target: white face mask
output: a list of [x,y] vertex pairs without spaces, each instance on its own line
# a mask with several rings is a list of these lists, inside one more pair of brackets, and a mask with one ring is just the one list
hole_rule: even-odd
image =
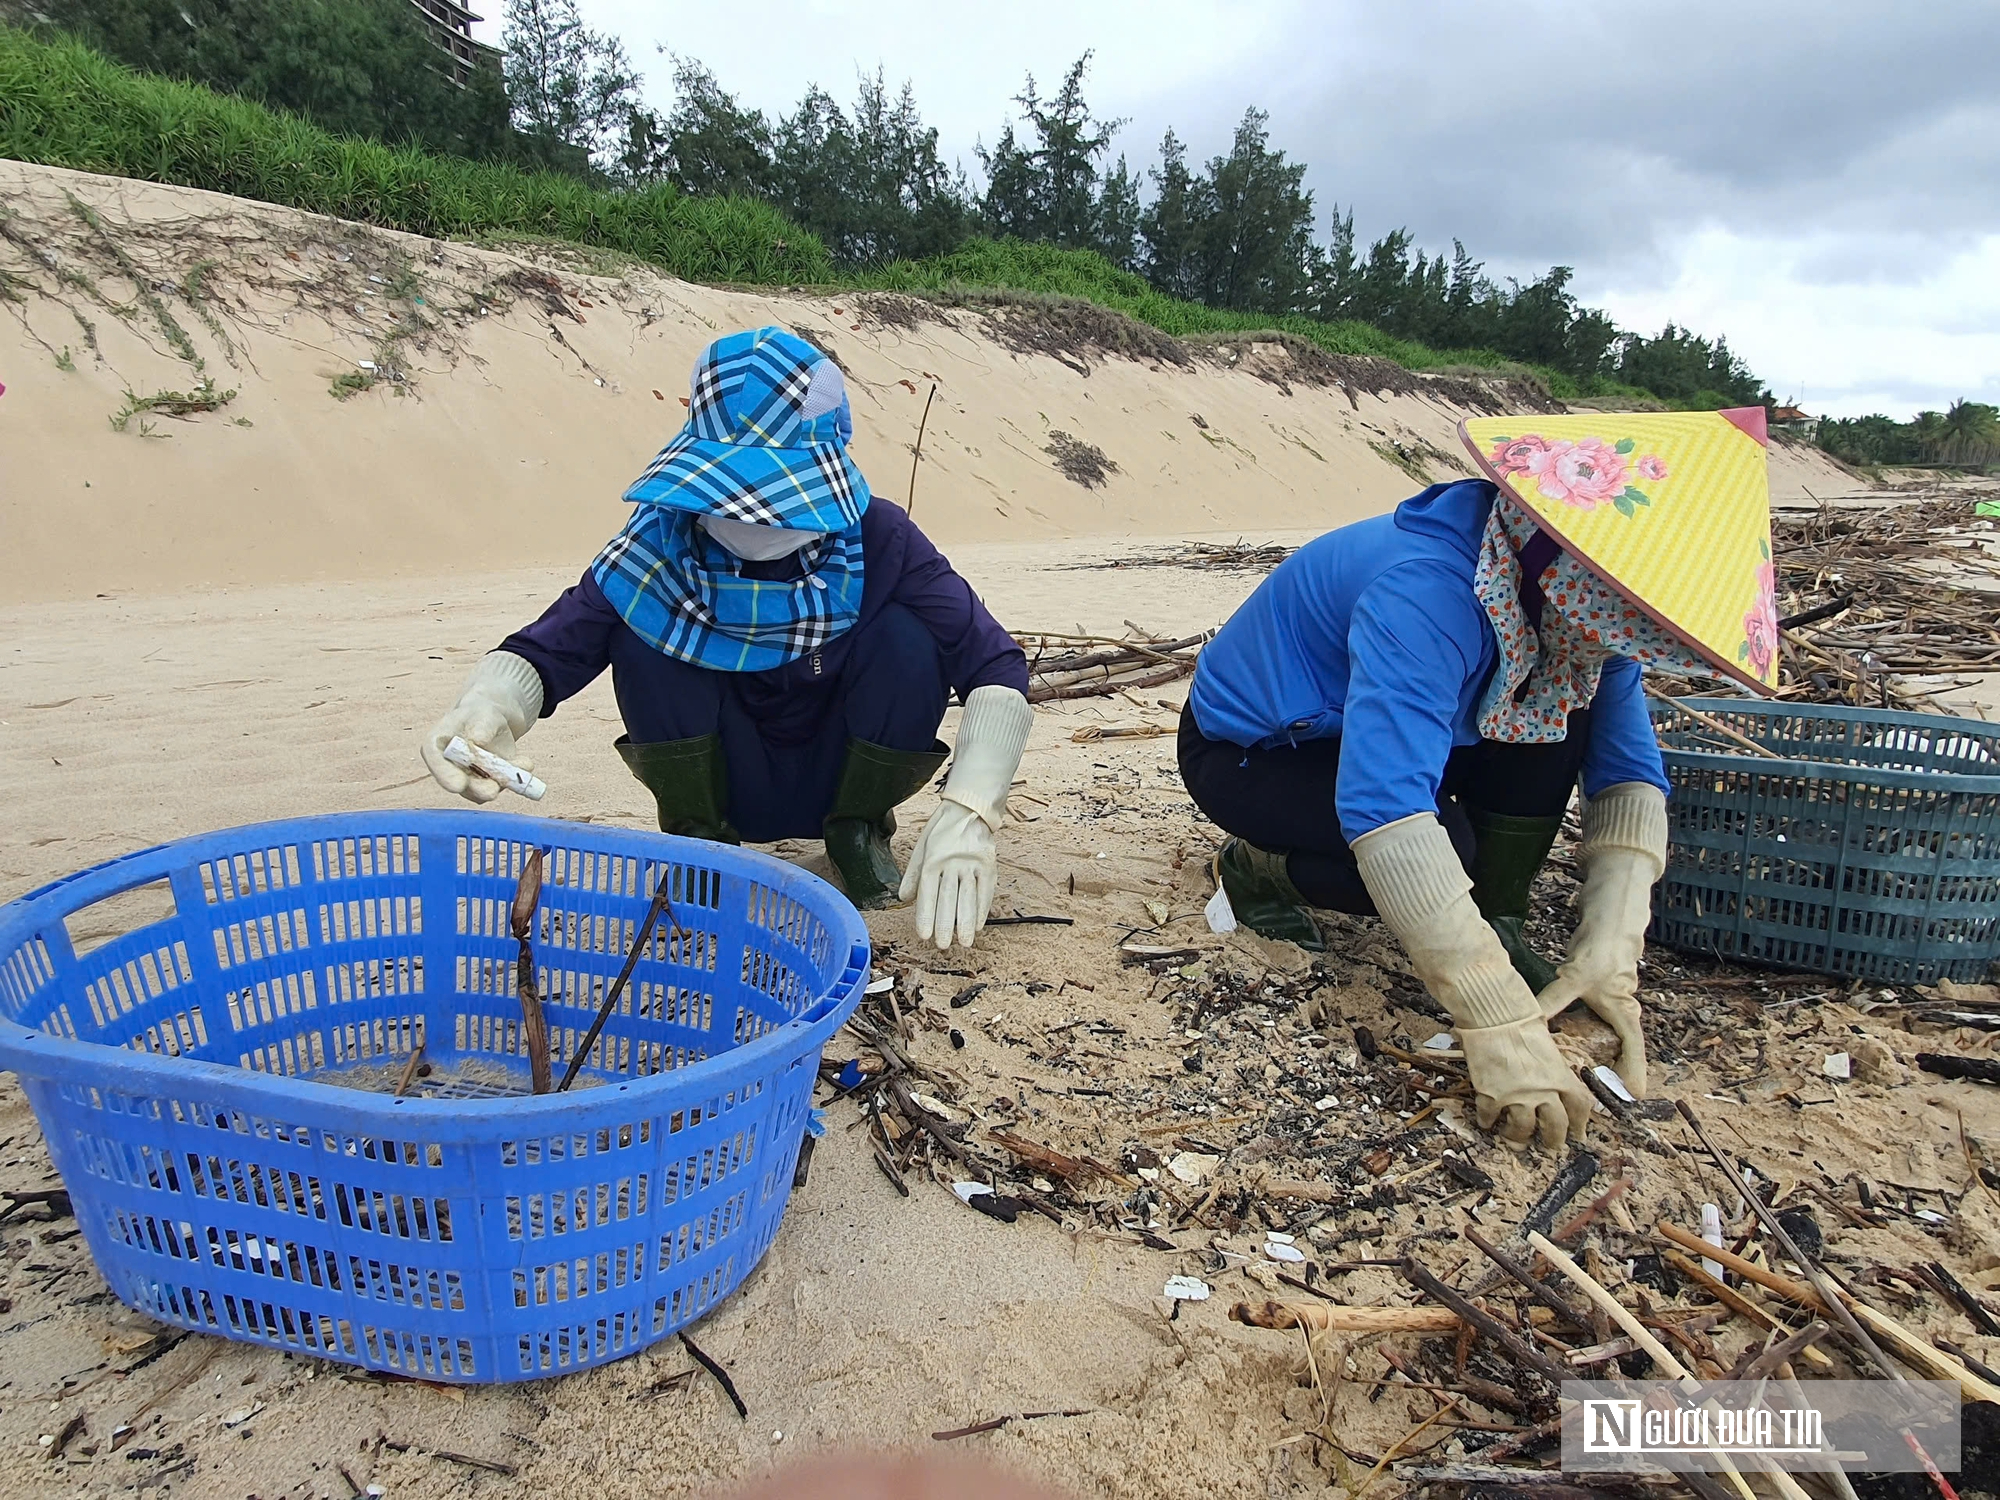
[[713,539],[738,558],[747,561],[770,561],[780,559],[820,540],[823,533],[774,527],[704,515],[698,523]]

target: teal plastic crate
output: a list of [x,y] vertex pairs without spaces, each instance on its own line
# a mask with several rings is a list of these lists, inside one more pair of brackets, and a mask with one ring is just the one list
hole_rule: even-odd
[[1666,870],[1654,893],[1653,939],[1674,948],[1750,963],[1893,983],[1982,980],[2000,952],[2000,727],[1957,717],[1721,698],[1679,700],[1775,752],[1779,759],[1758,758],[1664,704],[1653,706],[1668,778],[1670,839]]

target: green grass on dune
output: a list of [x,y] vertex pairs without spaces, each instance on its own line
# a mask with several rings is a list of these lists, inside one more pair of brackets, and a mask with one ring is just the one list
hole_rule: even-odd
[[765,204],[745,199],[692,197],[664,185],[641,191],[609,191],[569,176],[464,160],[329,133],[291,114],[203,88],[133,71],[70,39],[42,40],[0,24],[0,155],[34,163],[205,189],[413,233],[491,243],[515,239],[565,242],[630,256],[692,281],[888,290],[949,300],[983,291],[1074,299],[1111,309],[1176,338],[1221,337],[1276,329],[1335,355],[1373,356],[1412,370],[1534,375],[1557,397],[1649,401],[1648,393],[1601,380],[1584,387],[1562,372],[1518,363],[1490,350],[1436,350],[1360,322],[1230,311],[1172,298],[1092,252],[974,238],[946,255],[842,275],[820,240]]
[[737,199],[696,199],[664,186],[633,194],[604,191],[571,177],[466,161],[329,133],[289,114],[195,86],[134,72],[67,38],[44,42],[0,25],[0,155],[35,163],[201,188],[438,238],[521,234],[559,239],[629,253],[690,280],[778,283],[829,280],[833,268],[823,245],[765,204]]
[[1438,350],[1358,321],[1327,322],[1304,316],[1232,311],[1178,299],[1160,292],[1138,275],[1120,270],[1095,253],[1012,241],[973,239],[950,253],[918,262],[898,262],[862,276],[859,286],[931,296],[950,296],[991,289],[1077,299],[1112,308],[1177,338],[1199,339],[1276,330],[1305,341],[1331,354],[1382,358],[1414,371],[1534,375],[1560,398],[1590,397],[1650,401],[1650,393],[1601,379],[1586,387],[1562,371],[1523,363],[1488,349]]

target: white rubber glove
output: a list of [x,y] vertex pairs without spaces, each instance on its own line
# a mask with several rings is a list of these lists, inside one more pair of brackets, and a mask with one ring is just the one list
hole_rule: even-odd
[[924,828],[913,851],[899,891],[902,901],[916,900],[915,932],[919,940],[933,940],[940,951],[958,942],[969,948],[986,920],[994,892],[997,869],[995,836],[1004,821],[1009,791],[1034,717],[1026,696],[1011,687],[989,685],[974,689],[967,699],[940,808]]
[[1558,1052],[1533,994],[1514,969],[1507,952],[1470,897],[1471,885],[1447,833],[1434,814],[1420,813],[1383,826],[1355,840],[1352,846],[1363,881],[1385,922],[1402,942],[1421,981],[1454,1018],[1475,1092],[1477,1123],[1515,1145],[1536,1137],[1547,1150],[1560,1150],[1565,1138],[1584,1139],[1593,1097]]
[[1650,916],[1650,890],[1663,872],[1667,845],[1665,795],[1651,783],[1633,782],[1608,787],[1584,806],[1579,857],[1586,876],[1578,901],[1580,919],[1569,946],[1568,959],[1538,998],[1543,1016],[1548,1020],[1579,999],[1615,1032],[1621,1045],[1617,1071],[1633,1095],[1644,1097],[1647,1086],[1647,1056],[1638,998],[1638,969]]
[[526,659],[509,652],[495,651],[482,658],[466,681],[457,704],[426,733],[421,742],[422,757],[433,778],[446,790],[481,805],[492,801],[503,791],[498,783],[455,766],[444,758],[443,748],[455,735],[528,771],[534,763],[518,749],[517,742],[539,718],[545,692],[538,672]]

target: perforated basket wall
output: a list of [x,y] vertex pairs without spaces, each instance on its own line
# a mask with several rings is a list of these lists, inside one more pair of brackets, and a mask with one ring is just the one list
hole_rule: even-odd
[[[735,1287],[768,1248],[787,1201],[822,1046],[857,1004],[870,964],[866,929],[848,902],[823,881],[773,858],[707,843],[469,810],[341,816],[247,827],[155,848],[76,875],[0,909],[0,1066],[19,1073],[101,1273],[122,1301],[183,1327],[438,1381],[510,1381],[564,1373],[627,1355],[698,1317]],[[525,1098],[529,1089],[507,908],[529,849],[548,850],[534,949],[559,1076],[623,962],[663,871],[681,932],[662,920],[573,1091]],[[434,1071],[402,1099],[386,1091],[417,1046]],[[389,1076],[379,1093],[314,1080],[354,1067]]]
[[1669,781],[1670,846],[1665,874],[1655,891],[1652,936],[1671,946],[1749,962],[1899,983],[1981,980],[2000,950],[2000,727],[1958,718],[1883,711],[1691,698],[1680,700],[1777,753],[1777,760],[1757,757],[1661,704],[1654,707]]

